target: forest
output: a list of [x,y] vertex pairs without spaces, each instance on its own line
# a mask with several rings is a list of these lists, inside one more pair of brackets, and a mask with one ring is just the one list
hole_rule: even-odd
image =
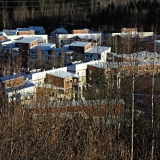
[[74,28],[89,28],[93,30],[100,30],[106,33],[117,32],[124,27],[137,27],[139,31],[154,31],[159,32],[159,27],[160,23],[159,19],[160,9],[160,2],[157,0],[125,0],[121,1],[115,0],[114,1],[108,0],[87,0],[83,1],[71,0],[42,0],[32,1],[27,0],[23,1],[21,0],[17,1],[5,0],[0,0],[1,13],[0,16],[0,26],[1,30],[5,28],[11,29],[15,29],[17,27],[27,27],[30,25],[42,25],[48,33],[53,29],[61,25],[65,26],[69,31]]

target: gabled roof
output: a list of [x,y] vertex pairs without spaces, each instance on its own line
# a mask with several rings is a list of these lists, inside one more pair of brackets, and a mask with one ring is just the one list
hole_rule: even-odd
[[51,32],[51,35],[62,34],[68,34],[68,31],[63,28],[59,28],[55,29],[55,30]]

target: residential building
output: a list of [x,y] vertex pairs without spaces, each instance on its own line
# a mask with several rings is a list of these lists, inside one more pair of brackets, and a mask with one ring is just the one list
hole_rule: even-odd
[[40,115],[40,116],[45,114],[48,113],[53,116],[56,114],[57,114],[60,116],[64,116],[69,118],[69,117],[77,114],[85,117],[88,118],[92,117],[93,118],[101,117],[103,120],[103,117],[113,117],[111,118],[118,117],[123,117],[125,103],[123,99],[104,99],[100,101],[98,100],[94,100],[76,101],[64,101],[51,103],[51,106],[50,104],[46,105],[51,107],[43,107],[43,103],[39,105],[41,107],[28,107],[29,112],[32,113],[34,118],[35,118]]
[[76,29],[72,30],[72,34],[87,34],[91,33],[91,30],[84,28],[86,29]]
[[9,76],[0,77],[0,80],[1,86],[3,89],[15,87],[23,84],[24,82],[24,77],[21,75],[7,75]]
[[85,33],[87,34],[83,33],[84,34],[80,33],[75,33],[77,34],[58,34],[56,38],[55,39],[53,38],[51,39],[54,39],[54,44],[55,42],[57,47],[57,48],[62,47],[67,44],[71,44],[71,43],[76,41],[89,42],[93,42],[91,43],[95,45],[99,45],[101,44],[101,40],[102,34],[100,33]]
[[18,47],[19,47],[19,51],[22,57],[22,64],[24,67],[28,67],[28,64],[30,59],[29,50],[34,46],[38,44],[38,40],[36,39],[31,39],[27,38],[29,39],[19,40],[15,41],[15,46]]
[[151,60],[159,58],[159,54],[158,56],[157,52],[141,51],[139,52],[137,52],[129,54],[124,54],[116,55],[115,57],[115,61],[118,62],[141,62],[145,60]]
[[137,28],[122,28],[121,31],[121,33],[136,34],[137,32]]
[[34,35],[35,33],[35,31],[30,28],[16,28],[17,32],[17,35]]
[[45,29],[41,26],[29,26],[29,28],[35,31],[35,34],[42,35],[40,34],[45,34]]
[[45,83],[49,84],[53,84],[55,87],[59,87],[64,89],[62,91],[61,89],[60,97],[57,98],[60,98],[60,100],[66,100],[77,99],[81,98],[82,88],[81,83],[79,81],[79,76],[77,75],[75,75],[71,73],[63,71],[57,71],[47,74],[46,75]]
[[92,46],[92,47],[87,49],[84,53],[84,58],[85,62],[87,62],[95,60],[100,60],[104,62],[108,61],[107,60],[108,53],[112,52],[111,51],[111,47],[99,46]]
[[[29,49],[30,61],[30,62],[34,62],[42,60],[45,62],[49,62],[51,59],[55,49],[55,44],[49,43],[40,43],[36,45],[35,45],[31,48]],[[42,54],[42,56],[39,55]],[[41,58],[43,59],[40,59]]]

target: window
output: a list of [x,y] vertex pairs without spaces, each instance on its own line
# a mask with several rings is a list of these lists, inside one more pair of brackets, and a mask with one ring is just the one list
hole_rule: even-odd
[[70,83],[72,83],[72,80],[70,80]]
[[144,70],[148,71],[150,69],[147,68]]
[[7,87],[11,87],[12,85],[13,84],[9,83],[8,82]]
[[48,50],[48,54],[51,54],[52,52],[52,50]]
[[30,96],[31,101],[32,100],[34,96],[33,95],[32,93]]
[[66,81],[66,84],[69,84],[69,81]]
[[101,57],[101,55],[99,53],[97,57],[99,60]]
[[50,96],[54,96],[54,92],[52,90],[50,93]]
[[92,70],[89,70],[89,74],[92,74]]
[[90,58],[94,57],[92,56],[94,55],[90,55]]
[[92,80],[91,76],[90,78],[89,76],[89,80]]

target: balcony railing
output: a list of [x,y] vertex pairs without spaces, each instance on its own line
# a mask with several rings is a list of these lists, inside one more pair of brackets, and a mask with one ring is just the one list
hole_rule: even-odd
[[73,82],[72,85],[75,86],[82,86],[82,82]]

